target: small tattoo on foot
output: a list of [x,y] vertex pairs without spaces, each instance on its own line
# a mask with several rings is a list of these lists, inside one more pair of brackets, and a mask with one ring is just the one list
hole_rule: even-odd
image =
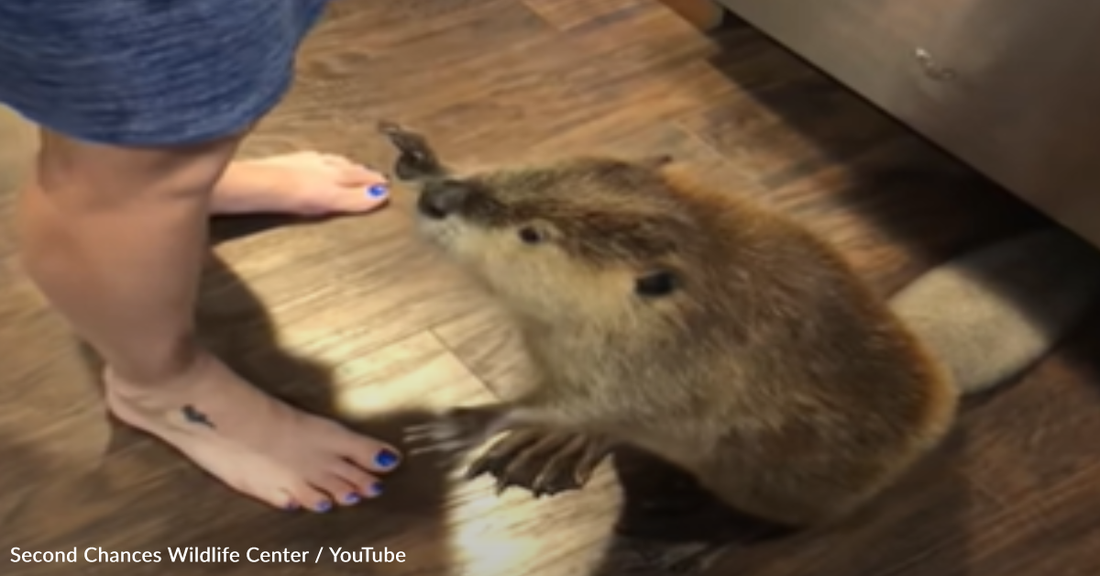
[[208,416],[190,405],[187,405],[182,408],[182,413],[184,417],[188,422],[201,425],[206,426],[212,429],[215,428],[213,423]]

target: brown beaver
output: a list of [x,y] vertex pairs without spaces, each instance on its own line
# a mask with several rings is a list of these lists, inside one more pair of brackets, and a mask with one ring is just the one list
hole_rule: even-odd
[[[870,290],[833,247],[798,224],[727,192],[704,189],[678,177],[669,158],[631,161],[580,157],[539,165],[462,174],[441,163],[423,136],[386,122],[381,128],[401,153],[396,165],[397,177],[415,182],[419,191],[417,208],[422,235],[493,293],[513,315],[539,379],[527,394],[503,403],[458,409],[410,431],[410,441],[427,441],[426,448],[460,454],[503,432],[509,433],[470,467],[471,476],[492,468],[503,483],[522,483],[539,494],[581,487],[612,446],[628,444],[654,454],[692,474],[700,484],[735,509],[789,527],[806,527],[841,518],[872,498],[942,440],[953,424],[960,396],[1007,381],[1039,360],[1085,310],[1100,289],[1100,256],[1091,247],[1060,229],[1038,232],[991,246],[931,271],[885,302]],[[536,477],[516,482],[518,466],[542,466]]]

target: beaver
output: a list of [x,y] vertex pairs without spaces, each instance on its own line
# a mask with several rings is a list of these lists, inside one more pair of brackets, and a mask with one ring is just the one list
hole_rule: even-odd
[[943,441],[955,420],[961,397],[1007,383],[1046,355],[1092,303],[1100,290],[1100,252],[1061,228],[1044,229],[994,244],[932,269],[887,300],[875,294],[833,246],[798,223],[727,191],[709,189],[689,181],[671,156],[628,159],[580,155],[535,165],[461,172],[441,161],[424,136],[389,121],[379,127],[400,153],[394,171],[418,192],[416,210],[421,235],[486,288],[513,317],[538,379],[517,398],[479,406],[459,407],[408,430],[407,441],[428,450],[459,456],[504,435],[467,469],[471,478],[491,469],[503,485],[522,485],[540,495],[580,488],[613,447],[626,445],[648,452],[685,471],[731,508],[784,527],[805,528],[842,519],[869,501]]

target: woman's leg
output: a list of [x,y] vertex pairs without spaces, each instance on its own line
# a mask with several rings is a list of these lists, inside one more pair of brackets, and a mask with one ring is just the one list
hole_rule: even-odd
[[[235,489],[276,506],[298,505],[321,511],[378,494],[378,474],[395,466],[398,455],[389,447],[292,408],[259,392],[195,343],[192,318],[209,212],[295,211],[291,189],[267,187],[273,169],[295,173],[301,186],[292,190],[334,191],[361,188],[374,177],[329,157],[272,158],[266,165],[241,163],[226,170],[242,135],[276,102],[289,83],[294,48],[322,3],[317,0],[186,0],[151,9],[145,2],[60,0],[45,7],[29,0],[13,0],[0,6],[0,99],[44,126],[35,182],[21,197],[18,215],[22,254],[28,273],[56,308],[105,359],[108,406],[118,418],[163,439]],[[330,205],[319,211],[347,211]]]
[[19,215],[26,269],[57,309],[104,357],[109,367],[106,376],[109,406],[117,417],[168,442],[234,488],[277,506],[298,504],[315,509],[377,495],[377,472],[393,464],[381,443],[354,435],[338,425],[298,412],[251,387],[195,344],[192,319],[196,287],[205,250],[206,226],[212,188],[236,148],[236,138],[177,149],[144,150],[90,145],[47,131],[39,160],[37,183],[22,196]]

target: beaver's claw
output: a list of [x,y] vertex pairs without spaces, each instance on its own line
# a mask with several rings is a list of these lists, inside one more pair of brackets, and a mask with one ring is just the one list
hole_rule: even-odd
[[487,473],[497,478],[497,494],[512,486],[528,489],[536,498],[546,495],[552,496],[562,492],[581,489],[587,483],[598,466],[610,452],[612,443],[605,438],[532,427],[511,430],[469,466],[466,478],[472,479]]
[[459,408],[448,411],[430,422],[409,426],[404,429],[404,442],[409,448],[409,454],[413,456],[425,454],[433,454],[442,456],[444,465],[451,466],[464,456],[487,440],[493,423],[497,417],[495,411],[476,408]]

